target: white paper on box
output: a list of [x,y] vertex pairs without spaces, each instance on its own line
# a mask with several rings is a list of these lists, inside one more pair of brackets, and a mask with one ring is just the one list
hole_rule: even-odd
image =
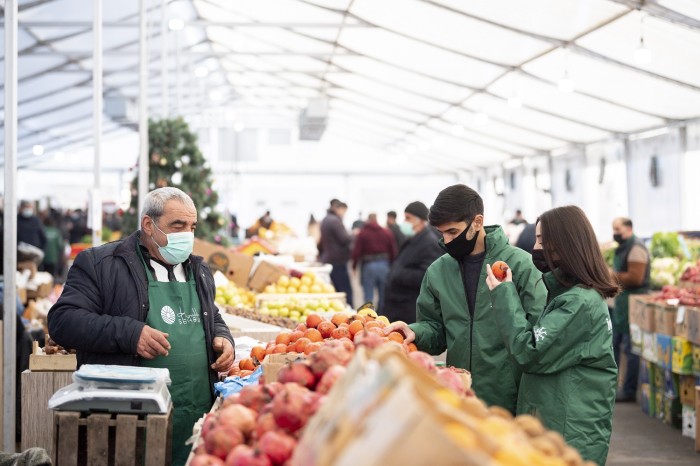
[[686,307],[684,306],[679,306],[676,317],[676,324],[683,324],[683,323],[685,319]]
[[684,437],[695,438],[696,430],[696,411],[692,407],[686,406],[682,406],[682,434]]

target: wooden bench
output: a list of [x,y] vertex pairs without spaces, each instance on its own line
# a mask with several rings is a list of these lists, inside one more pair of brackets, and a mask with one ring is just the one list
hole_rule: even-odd
[[171,464],[172,418],[172,405],[166,414],[149,414],[145,415],[98,413],[87,414],[78,412],[56,411],[54,415],[54,442],[57,466],[75,466],[79,465],[102,466],[122,466],[140,464],[147,466],[163,466]]

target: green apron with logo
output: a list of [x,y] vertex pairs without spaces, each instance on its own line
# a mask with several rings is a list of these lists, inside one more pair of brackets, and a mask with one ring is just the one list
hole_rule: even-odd
[[195,281],[191,272],[187,282],[158,282],[147,266],[140,250],[137,251],[145,268],[148,281],[149,311],[145,323],[155,329],[168,334],[168,341],[171,346],[168,356],[158,356],[151,360],[141,358],[142,366],[169,369],[172,383],[169,388],[173,404],[172,465],[184,465],[191,449],[185,442],[191,435],[194,423],[212,407],[212,396],[210,392],[209,369],[205,335],[201,315],[201,305],[197,294]]

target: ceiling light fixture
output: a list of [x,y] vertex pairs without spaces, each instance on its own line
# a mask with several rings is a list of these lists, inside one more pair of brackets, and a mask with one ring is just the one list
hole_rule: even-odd
[[174,31],[178,31],[184,29],[185,24],[183,19],[177,18],[170,19],[170,20],[168,24],[170,30]]
[[451,129],[451,133],[455,136],[457,136],[462,135],[465,131],[465,127],[459,124],[454,124]]
[[34,145],[32,149],[32,151],[33,155],[38,156],[43,155],[44,153],[44,149],[43,145]]
[[561,93],[571,93],[575,90],[575,85],[574,81],[570,78],[567,70],[565,72],[563,77],[559,80],[558,84],[558,88]]
[[636,64],[641,65],[647,65],[651,63],[652,59],[652,54],[650,49],[645,46],[644,39],[644,22],[646,15],[642,12],[640,22],[640,32],[639,45],[634,51],[633,57]]
[[475,114],[474,120],[476,124],[482,126],[488,124],[489,120],[489,116],[485,113],[480,111]]
[[201,78],[207,77],[209,73],[209,69],[207,67],[203,66],[199,66],[195,68],[194,73],[196,77]]
[[223,98],[223,93],[219,90],[214,89],[209,92],[209,99],[213,102],[218,102],[222,100]]
[[563,77],[559,80],[558,84],[558,88],[561,93],[571,93],[575,90],[575,85],[574,80],[570,78],[569,73],[570,66],[569,62],[570,56],[570,51],[566,48],[563,50],[564,54],[564,70]]

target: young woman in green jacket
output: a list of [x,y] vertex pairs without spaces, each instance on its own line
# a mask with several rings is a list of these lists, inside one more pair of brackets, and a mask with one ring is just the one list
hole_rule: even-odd
[[543,272],[543,280],[548,290],[547,304],[534,326],[524,316],[531,310],[523,309],[509,271],[502,284],[487,266],[487,284],[491,292],[492,311],[510,354],[523,371],[517,402],[517,414],[536,414],[549,429],[562,433],[568,444],[578,449],[584,459],[604,465],[608,453],[617,380],[617,369],[612,352],[612,327],[605,298],[615,296],[620,289],[609,273],[590,223],[581,209],[572,205],[550,210],[541,215],[536,226],[536,242],[532,256],[533,264]]

